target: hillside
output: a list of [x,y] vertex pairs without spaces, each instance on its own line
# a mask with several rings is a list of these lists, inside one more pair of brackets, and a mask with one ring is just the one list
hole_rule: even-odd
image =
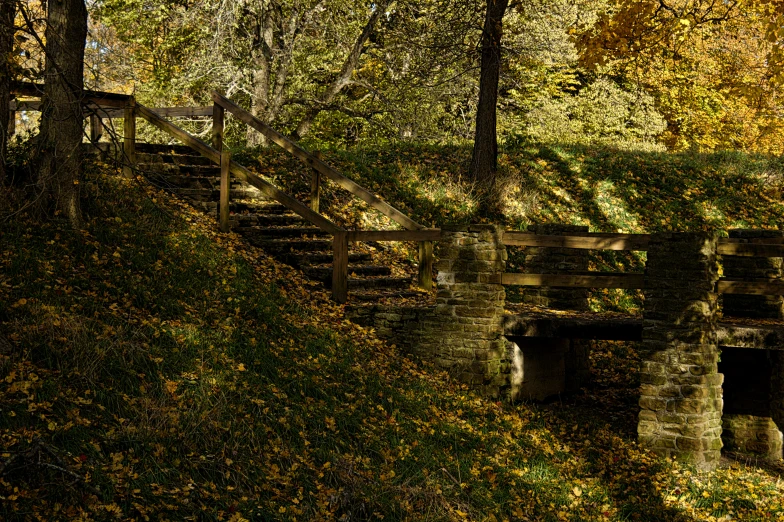
[[[0,351],[0,519],[164,520],[639,520],[784,519],[784,490],[779,471],[733,461],[714,473],[699,473],[676,462],[660,460],[635,445],[636,359],[632,345],[601,343],[594,346],[595,387],[551,405],[505,404],[477,397],[431,367],[411,360],[371,332],[348,323],[323,289],[305,283],[299,274],[243,243],[236,234],[218,234],[214,222],[144,181],[123,181],[97,165],[86,179],[86,231],[74,232],[57,220],[37,224],[21,214],[4,223],[0,251],[0,335],[12,342]],[[636,156],[584,149],[526,149],[502,158],[503,167],[529,201],[526,215],[510,213],[507,224],[558,218],[606,230],[642,231],[669,227],[743,224],[777,226],[782,204],[761,177],[773,167],[767,159],[736,156]],[[326,155],[351,176],[432,224],[476,220],[468,186],[451,179],[467,159],[467,149],[402,148],[354,153],[327,151]],[[258,168],[284,184],[300,183],[281,156],[265,150]],[[347,222],[376,222],[340,197],[326,195],[327,204]],[[722,214],[699,210],[712,199]],[[623,208],[632,217],[612,217],[610,210]],[[681,213],[673,212],[678,199],[690,202]]]

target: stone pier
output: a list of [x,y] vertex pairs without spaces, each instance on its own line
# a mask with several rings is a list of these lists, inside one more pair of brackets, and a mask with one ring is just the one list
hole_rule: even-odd
[[718,463],[722,447],[721,430],[723,375],[717,371],[718,351],[716,331],[716,316],[719,300],[714,288],[718,279],[717,234],[710,232],[666,233],[653,234],[650,241],[645,276],[645,296],[642,340],[643,354],[638,438],[641,444],[666,457],[674,456],[703,468],[712,468]]
[[442,228],[442,237],[436,252],[438,276],[437,300],[434,313],[423,325],[425,330],[439,333],[421,341],[420,349],[426,352],[438,353],[436,360],[438,365],[454,373],[459,380],[480,389],[486,395],[499,396],[501,388],[508,380],[509,367],[506,340],[503,329],[505,290],[498,277],[505,271],[506,250],[501,240],[503,228],[492,225],[473,225],[466,228]]

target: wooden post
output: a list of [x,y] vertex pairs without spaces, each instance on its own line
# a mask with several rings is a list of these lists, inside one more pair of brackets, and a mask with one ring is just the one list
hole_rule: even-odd
[[103,132],[103,126],[102,119],[97,113],[92,113],[90,116],[90,141],[94,144],[99,142]]
[[225,112],[224,108],[216,103],[213,103],[213,111],[212,144],[215,149],[222,152],[225,122]]
[[136,160],[136,150],[135,146],[136,136],[136,123],[135,118],[136,114],[134,97],[130,97],[127,105],[124,110],[124,140],[123,145],[124,160],[123,175],[128,178],[132,178]]
[[428,290],[432,289],[433,283],[432,275],[433,263],[433,241],[419,241],[419,266],[418,283],[419,287]]
[[[319,213],[320,200],[321,171],[312,168],[311,181],[310,208],[315,212]],[[320,160],[322,156],[320,151],[316,151],[312,154],[315,158]]]
[[230,167],[231,153],[225,150],[221,152],[221,169],[220,188],[219,209],[220,230],[225,233],[230,231],[229,222],[230,181]]
[[332,296],[335,301],[341,304],[347,302],[348,286],[348,237],[346,231],[339,231],[334,233],[333,240],[333,268],[332,291]]
[[16,111],[12,110],[9,113],[9,119],[7,133],[7,144],[15,134],[16,126]]

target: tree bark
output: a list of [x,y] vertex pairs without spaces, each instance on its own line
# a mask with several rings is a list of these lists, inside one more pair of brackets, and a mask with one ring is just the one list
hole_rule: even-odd
[[7,144],[10,139],[9,130],[9,111],[11,95],[11,86],[12,76],[11,63],[13,47],[15,7],[15,0],[0,0],[0,185],[5,181],[7,168]]
[[46,40],[45,84],[42,105],[38,158],[37,185],[42,195],[41,200],[45,214],[54,211],[55,215],[63,215],[76,227],[81,226],[81,214],[79,200],[79,182],[81,177],[82,165],[80,152],[83,132],[82,97],[83,89],[84,50],[87,32],[87,11],[83,0],[49,0],[45,35]]
[[508,5],[509,0],[488,0],[481,44],[481,63],[479,100],[477,110],[475,135],[473,152],[469,172],[469,177],[480,184],[482,191],[486,193],[492,190],[497,169],[497,122],[496,117],[498,90],[501,62],[500,58],[502,33],[502,21]]
[[350,84],[351,76],[358,66],[361,55],[365,44],[370,37],[380,17],[385,11],[391,0],[383,0],[375,4],[373,12],[360,33],[344,63],[340,72],[333,82],[328,86],[319,100],[307,110],[303,118],[298,125],[294,135],[295,139],[300,139],[308,133],[315,119],[325,106],[331,104],[339,92]]

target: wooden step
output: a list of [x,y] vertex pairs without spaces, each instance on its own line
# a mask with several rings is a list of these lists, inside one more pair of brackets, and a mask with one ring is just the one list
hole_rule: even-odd
[[349,301],[358,302],[377,302],[381,299],[390,298],[413,298],[420,297],[422,293],[408,290],[383,290],[385,291],[367,292],[355,291],[348,294]]
[[236,231],[241,233],[250,238],[259,239],[290,238],[307,236],[314,237],[322,237],[329,236],[329,234],[316,227],[277,227],[273,228],[265,227],[239,227]]
[[[307,221],[294,214],[290,215],[284,214],[237,214],[235,210],[234,219],[237,221],[240,227],[261,226],[283,226],[306,225]],[[231,206],[229,210],[234,210]]]
[[[288,253],[283,255],[279,258],[284,262],[295,267],[307,267],[317,265],[332,263],[333,257],[333,253]],[[349,253],[348,260],[349,264],[362,264],[371,261],[371,255],[366,253]]]
[[195,155],[200,155],[189,147],[185,145],[173,144],[154,144],[137,142],[135,147],[137,152],[156,154],[164,154]]
[[175,166],[184,165],[213,166],[220,167],[207,158],[202,156],[196,156],[172,154],[141,153],[137,152],[136,160],[138,164],[162,164]]
[[[388,276],[391,272],[390,267],[375,265],[349,265],[348,270],[349,278],[365,276]],[[320,281],[327,281],[332,279],[333,270],[331,266],[314,266],[302,268],[303,271],[309,278]]]
[[[348,282],[348,286],[349,290],[373,289],[406,289],[410,288],[412,282],[411,278],[380,277],[368,278],[361,278],[349,277]],[[331,287],[331,278],[327,283],[327,288]]]
[[[195,201],[218,201],[220,196],[220,191],[216,189],[192,187],[179,187],[173,186],[168,189],[174,193],[186,198],[192,199]],[[230,189],[230,198],[235,198],[250,199],[260,197],[260,193],[256,189],[246,188]]]
[[247,235],[240,230],[248,240],[253,245],[266,250],[273,254],[285,254],[291,252],[332,252],[332,241],[321,239],[258,239]]

